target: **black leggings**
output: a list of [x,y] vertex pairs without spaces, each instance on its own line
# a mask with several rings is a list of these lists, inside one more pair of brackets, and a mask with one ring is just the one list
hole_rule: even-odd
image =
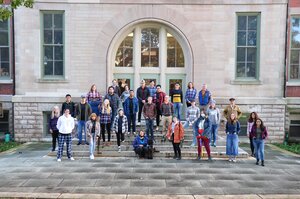
[[141,159],[142,157],[145,158],[148,153],[148,147],[139,147],[135,149],[135,154],[136,152],[137,156],[138,154]]
[[103,141],[104,143],[105,141],[105,128],[106,126],[106,130],[108,134],[108,142],[110,142],[111,134],[111,128],[110,130],[111,124],[109,123],[105,124],[101,124],[101,133]]
[[123,141],[124,141],[124,133],[120,133],[122,132],[118,133],[120,132],[116,133],[117,139],[117,145],[120,146],[120,142]]
[[174,140],[172,141],[174,152],[175,157],[181,157],[181,154],[180,143],[174,143]]
[[53,130],[52,135],[52,150],[54,151],[56,147],[56,140],[58,143],[58,137],[59,131],[57,130]]
[[161,114],[162,116],[161,112],[161,110],[158,103],[156,107],[157,112],[156,119],[156,126],[159,127],[160,119]]
[[138,118],[138,122],[141,122],[142,109],[143,109],[144,104],[140,101],[139,100],[139,105]]
[[254,155],[254,149],[253,138],[252,140],[249,136],[250,143],[251,153],[251,155]]

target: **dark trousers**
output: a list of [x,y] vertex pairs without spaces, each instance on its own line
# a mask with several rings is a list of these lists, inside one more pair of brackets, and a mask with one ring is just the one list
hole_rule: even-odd
[[202,149],[202,145],[204,145],[207,152],[209,158],[211,156],[210,153],[210,144],[209,146],[210,141],[207,137],[203,136],[199,136],[201,135],[197,136],[198,152],[198,156],[201,156]]
[[140,101],[139,100],[139,105],[138,118],[138,122],[141,122],[141,117],[142,111],[144,104]]
[[59,131],[57,130],[53,130],[52,135],[52,151],[54,151],[56,147],[56,140],[58,144],[58,137]]
[[147,137],[153,140],[154,139],[153,128],[154,124],[153,126],[154,122],[154,119],[146,119],[146,133]]
[[121,141],[124,141],[124,133],[120,132],[118,132],[116,133],[117,141],[117,145],[120,146]]
[[139,147],[135,149],[135,153],[138,155],[139,155],[140,158],[145,158],[148,152],[148,147]]
[[250,142],[251,154],[252,155],[254,155],[254,146],[253,139],[249,137]]
[[108,142],[110,142],[111,134],[111,124],[109,123],[105,124],[101,124],[100,127],[101,125],[101,133],[103,141],[104,143],[105,141],[105,127],[108,135]]
[[174,156],[176,157],[180,157],[181,159],[181,154],[180,143],[174,143],[174,140],[172,140],[173,147],[174,151]]
[[160,122],[160,118],[162,115],[161,110],[159,104],[156,104],[156,109],[157,113],[156,118],[156,126],[159,127]]
[[127,115],[128,125],[128,132],[131,132],[131,125],[132,127],[132,131],[135,132],[136,132],[136,114],[129,114],[131,115]]

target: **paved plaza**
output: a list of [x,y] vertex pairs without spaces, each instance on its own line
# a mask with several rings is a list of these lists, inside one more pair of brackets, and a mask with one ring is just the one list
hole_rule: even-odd
[[[93,162],[85,157],[75,157],[75,161],[70,161],[65,158],[60,163],[56,162],[56,158],[47,155],[50,147],[49,143],[28,143],[15,150],[0,154],[1,177],[0,186],[0,197],[51,197],[55,198],[62,197],[72,198],[77,197],[102,198],[108,198],[107,194],[116,194],[113,198],[142,198],[137,195],[153,195],[170,195],[176,195],[180,198],[204,198],[208,195],[216,195],[211,198],[221,198],[217,195],[242,195],[248,198],[267,198],[275,194],[293,194],[288,197],[300,198],[300,158],[270,146],[266,146],[266,167],[256,166],[253,158],[240,159],[237,163],[231,163],[223,159],[216,159],[211,163],[205,160],[199,161],[192,159],[184,159],[180,161],[164,158],[156,158],[152,160],[120,157],[116,158],[96,158]],[[93,194],[88,196],[85,194]]]

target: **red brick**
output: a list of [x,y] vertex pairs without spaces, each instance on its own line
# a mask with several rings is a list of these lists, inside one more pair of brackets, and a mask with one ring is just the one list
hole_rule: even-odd
[[290,0],[289,3],[290,3],[289,6],[292,7],[300,7],[300,0]]
[[287,97],[300,97],[300,86],[289,86],[291,87],[287,87],[286,94],[287,92]]
[[13,84],[0,84],[0,95],[13,95]]

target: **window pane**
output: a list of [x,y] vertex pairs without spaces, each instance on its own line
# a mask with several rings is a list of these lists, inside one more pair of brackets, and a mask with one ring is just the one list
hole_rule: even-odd
[[9,62],[9,47],[4,47],[2,48],[1,49],[1,54],[0,61],[3,62],[4,61],[5,62]]
[[54,44],[63,44],[63,32],[60,30],[55,30],[54,33]]
[[9,40],[9,36],[8,32],[4,31],[6,32],[0,32],[0,46],[9,46],[8,42]]
[[299,65],[291,65],[290,68],[290,78],[293,79],[299,79]]
[[118,49],[116,54],[115,61],[115,66],[120,67],[132,67],[133,65],[133,36],[134,36],[133,32],[132,32],[123,40]]
[[257,30],[257,16],[249,16],[248,19],[248,30]]
[[63,75],[63,61],[55,61],[54,64],[54,75]]
[[63,46],[55,46],[55,55],[54,60],[63,60]]
[[246,31],[239,31],[238,34],[238,46],[246,46]]
[[172,34],[168,33],[167,34],[167,67],[184,67],[184,56],[183,51],[180,45],[176,39],[174,38]]
[[10,74],[9,66],[9,62],[1,62],[0,72],[0,76],[5,77],[9,76]]
[[44,14],[44,29],[47,28],[48,29],[52,28],[52,14]]
[[245,62],[246,48],[242,47],[238,47],[237,50],[237,61],[240,62]]
[[255,78],[256,74],[256,64],[254,63],[247,63],[247,72],[246,70],[247,77],[251,77]]
[[45,61],[44,64],[44,74],[47,75],[53,75],[53,61]]
[[63,15],[61,14],[55,14],[54,17],[54,28],[55,28],[58,29],[56,28],[62,29],[63,27]]
[[44,61],[53,60],[53,48],[55,47],[51,46],[45,46],[44,49]]
[[177,63],[176,61],[177,67],[184,67],[184,56],[183,51],[180,45],[178,44],[179,47],[177,49],[177,57],[176,55],[177,61],[176,59]]
[[237,66],[237,77],[245,77],[245,63],[238,63]]
[[141,34],[141,66],[144,67],[158,67],[159,61],[158,63],[159,57],[159,30],[157,29],[152,28],[148,28],[146,29],[142,29]]
[[248,39],[247,46],[256,46],[256,37],[257,39],[256,35],[256,31],[249,31],[248,34]]
[[44,30],[44,43],[47,44],[53,44],[52,37],[52,30]]
[[290,60],[291,64],[299,64],[299,53],[300,51],[298,50],[292,50],[291,53],[291,62]]
[[247,48],[247,62],[256,62],[256,48]]
[[292,32],[292,36],[291,47],[294,48],[300,48],[300,33],[298,32]]
[[6,21],[0,21],[0,30],[8,30],[8,20],[4,20]]
[[247,20],[247,16],[238,16],[238,30],[246,30]]

